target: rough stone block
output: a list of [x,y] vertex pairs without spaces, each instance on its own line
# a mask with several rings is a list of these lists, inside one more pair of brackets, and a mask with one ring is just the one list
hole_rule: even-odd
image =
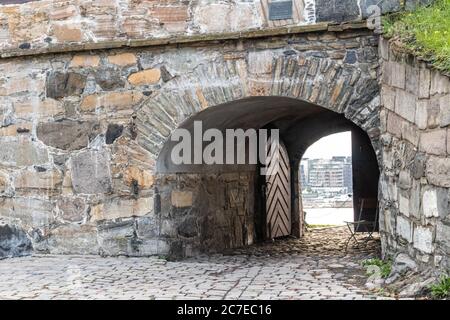
[[70,67],[74,68],[78,68],[97,67],[100,65],[100,57],[97,55],[75,55],[72,59],[70,63]]
[[440,217],[445,218],[448,213],[448,194],[447,189],[441,188],[428,187],[423,191],[422,202],[422,208],[424,216],[428,218],[433,217]]
[[447,133],[445,129],[436,130],[427,132],[422,132],[420,135],[420,143],[419,147],[420,151],[426,152],[427,154],[440,155],[446,155],[446,139]]
[[429,182],[434,185],[450,188],[450,158],[441,158],[432,156],[427,160],[426,171],[426,176]]
[[128,78],[128,80],[131,84],[136,86],[143,85],[150,85],[158,83],[161,77],[161,73],[160,69],[149,69],[147,70],[146,70],[131,74]]
[[411,243],[413,239],[412,238],[412,223],[407,218],[400,216],[397,217],[396,233],[401,237]]
[[414,228],[414,237],[413,246],[419,250],[425,253],[432,253],[434,249],[433,246],[433,231],[430,227],[426,227],[418,226]]
[[401,138],[402,132],[402,124],[403,120],[396,114],[392,112],[389,112],[387,118],[387,132],[390,133],[399,138]]
[[87,146],[89,142],[98,134],[100,133],[100,128],[99,123],[91,121],[86,121],[62,120],[62,121],[39,123],[36,130],[37,137],[47,145],[60,149],[67,150],[78,150]]
[[141,101],[143,97],[142,93],[135,91],[127,91],[125,92],[113,92],[101,94],[95,94],[87,96],[84,98],[80,106],[81,111],[86,112],[93,112],[100,108],[104,108],[108,111],[121,110],[130,109]]
[[274,61],[274,54],[269,51],[253,51],[248,53],[248,69],[249,73],[254,74],[267,74],[272,72]]
[[134,65],[137,63],[137,59],[135,54],[131,53],[123,53],[119,54],[108,56],[108,59],[109,63],[120,66],[127,66]]
[[178,191],[174,190],[171,194],[171,204],[175,207],[179,208],[188,207],[192,206],[193,202],[193,193],[190,191]]
[[47,238],[38,246],[52,254],[68,254],[91,255],[97,255],[99,252],[97,236],[97,230],[96,226],[88,225],[69,224],[67,225],[63,225],[51,230]]
[[33,189],[48,190],[46,191],[55,190],[62,182],[62,174],[57,170],[45,171],[28,170],[20,172],[16,177],[14,181],[14,185],[16,189],[32,190]]
[[0,259],[9,257],[15,257],[29,255],[32,253],[32,244],[25,231],[20,228],[16,226],[12,226],[8,225],[0,224]]
[[443,94],[450,93],[450,79],[447,77],[443,75],[438,71],[434,69],[431,73],[431,79],[430,94],[432,95],[439,94]]
[[117,197],[105,201],[105,203],[98,205],[91,210],[92,221],[111,220],[119,218],[135,217],[139,216],[143,216],[152,212],[153,212],[153,197],[143,197],[135,199],[133,198],[123,198]]
[[84,194],[102,194],[111,192],[112,188],[111,186],[110,161],[110,155],[105,151],[99,151],[87,150],[75,155],[71,159],[71,166],[72,170],[71,174],[71,178],[73,186],[73,190],[77,193]]
[[81,27],[80,25],[76,25],[65,23],[66,24],[57,25],[59,24],[54,24],[52,28],[53,30],[53,34],[58,41],[61,42],[79,42],[83,39],[82,34]]
[[359,18],[360,10],[357,0],[316,0],[315,4],[316,12],[316,21],[319,22],[327,21],[328,22],[338,22],[356,20]]
[[398,199],[399,207],[399,212],[404,215],[407,216],[409,216],[409,196],[405,195],[401,192],[400,194],[399,192],[399,201]]
[[48,156],[48,151],[40,147],[36,144],[30,141],[25,140],[7,141],[0,140],[0,164],[7,166],[18,166],[16,167],[35,165],[41,165],[47,163],[49,159]]
[[441,127],[445,127],[449,125],[450,123],[450,94],[448,94],[440,98],[440,125]]
[[415,124],[417,125],[419,129],[423,129],[422,130],[427,128],[428,120],[428,107],[429,101],[427,100],[418,100],[416,106]]
[[47,76],[46,89],[47,93],[47,97],[57,99],[69,96],[76,95],[80,95],[83,91],[85,87],[86,83],[86,77],[83,75],[71,72],[52,72]]
[[389,86],[383,85],[382,88],[381,95],[382,99],[382,103],[384,107],[392,111],[396,110],[395,109],[395,98],[396,94],[395,89]]
[[437,224],[436,233],[436,241],[443,250],[447,255],[450,254],[450,225],[446,224],[442,222],[438,222]]
[[395,105],[395,109],[396,113],[405,119],[412,123],[413,123],[415,119],[416,109],[416,96],[406,91],[402,90],[397,90],[396,95]]
[[423,68],[420,68],[419,79],[419,91],[418,89],[419,98],[429,98],[430,94],[431,73],[429,69],[425,67],[421,67]]
[[406,121],[402,121],[402,138],[408,141],[412,144],[417,147],[419,143],[419,130],[412,124]]

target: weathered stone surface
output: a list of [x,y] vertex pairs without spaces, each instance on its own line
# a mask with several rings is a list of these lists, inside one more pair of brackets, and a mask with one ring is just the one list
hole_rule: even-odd
[[438,155],[446,155],[446,148],[447,150],[446,142],[446,138],[447,132],[443,129],[439,130],[432,131],[420,133],[420,150],[429,154]]
[[58,212],[59,212],[58,216],[64,221],[71,222],[82,222],[86,217],[88,207],[84,199],[80,198],[65,197],[58,199],[57,204]]
[[449,254],[450,252],[450,225],[446,224],[442,222],[438,222],[436,230],[436,240],[441,247],[442,245],[444,253]]
[[52,202],[48,200],[28,197],[16,197],[14,198],[0,198],[0,217],[6,217],[27,230],[27,229],[34,228],[47,227],[54,222],[54,208]]
[[44,164],[48,162],[48,151],[42,148],[36,144],[27,140],[5,141],[0,139],[0,164],[7,166],[16,166],[20,167],[22,166],[39,165]]
[[171,202],[173,206],[180,208],[192,206],[193,202],[193,193],[190,191],[178,191],[174,190],[171,194]]
[[109,124],[107,128],[105,139],[106,140],[106,144],[111,144],[119,137],[120,137],[123,131],[123,125],[113,124]]
[[444,218],[448,213],[448,193],[447,189],[441,188],[428,188],[423,192],[422,203],[423,213],[425,217],[440,217]]
[[416,109],[416,99],[415,95],[403,90],[397,90],[396,93],[395,109],[396,113],[410,122],[413,123],[415,119]]
[[154,184],[155,180],[154,176],[151,171],[132,166],[128,166],[125,171],[124,174],[124,180],[127,185],[132,186],[134,182],[135,183],[136,183],[138,187],[143,189],[147,189],[151,188]]
[[441,127],[445,127],[450,125],[450,94],[448,94],[440,98],[440,125]]
[[83,68],[92,67],[94,68],[99,66],[100,64],[100,57],[96,55],[77,55],[73,57],[71,62],[70,63],[70,67],[75,68]]
[[132,53],[122,53],[120,54],[119,54],[108,56],[108,59],[109,63],[114,64],[120,66],[126,66],[133,65],[137,63],[137,59],[135,55]]
[[316,21],[318,22],[325,21],[338,22],[355,20],[359,17],[360,11],[358,7],[358,1],[354,0],[329,0],[331,1],[323,0],[315,0],[316,12]]
[[0,259],[9,257],[13,257],[29,255],[32,253],[32,244],[25,231],[16,226],[11,226],[7,224],[0,224]]
[[96,82],[103,90],[108,91],[109,91],[122,88],[125,86],[125,81],[121,75],[120,71],[116,69],[106,68],[100,68],[95,74],[95,78]]
[[142,216],[153,212],[153,198],[140,198],[136,199],[122,198],[113,198],[105,203],[97,206],[92,209],[91,213],[92,221],[109,220],[120,218],[124,218],[138,216]]
[[137,86],[142,85],[150,85],[158,83],[161,77],[161,74],[160,69],[150,69],[142,71],[135,73],[134,73],[128,77],[128,81],[133,85]]
[[450,158],[440,158],[432,156],[427,160],[426,172],[426,176],[429,182],[434,185],[450,188]]
[[77,193],[86,194],[102,194],[112,192],[110,168],[110,155],[105,151],[100,151],[86,150],[72,157],[71,162],[71,169],[72,167],[71,177],[73,186],[73,190]]
[[428,104],[429,104],[428,100],[418,100],[417,103],[416,108],[415,123],[418,127],[420,129],[426,129],[428,124]]
[[54,229],[52,229],[44,241],[45,244],[41,243],[37,245],[44,247],[52,254],[68,254],[66,253],[85,255],[97,255],[99,252],[97,237],[97,227],[90,225],[85,225],[72,224],[68,225],[61,225]]
[[64,120],[52,122],[39,123],[36,130],[37,137],[47,145],[60,149],[67,150],[78,150],[86,147],[89,143],[99,132],[100,128],[98,122],[90,121],[77,121],[64,119]]
[[431,228],[418,226],[414,228],[414,241],[413,243],[414,247],[426,253],[432,253],[434,248],[433,247],[433,232]]
[[34,169],[20,172],[16,177],[14,181],[14,185],[16,189],[21,189],[29,191],[34,189],[41,190],[46,190],[48,191],[55,190],[61,185],[62,181],[62,174],[57,170],[41,171]]
[[53,25],[53,34],[58,41],[63,42],[79,42],[83,39],[81,29],[82,28],[78,25],[72,25],[66,24],[64,25]]
[[93,112],[99,109],[103,108],[109,111],[131,109],[143,99],[143,94],[139,92],[135,91],[128,91],[124,92],[115,92],[100,94],[95,94],[87,96],[84,98],[80,106],[81,111],[86,112]]
[[412,238],[412,223],[406,218],[398,215],[397,220],[396,231],[399,236],[411,243],[413,239]]
[[71,72],[51,72],[47,77],[46,87],[47,97],[57,99],[69,96],[76,95],[80,95],[83,91],[85,87],[86,83],[86,77],[80,74]]

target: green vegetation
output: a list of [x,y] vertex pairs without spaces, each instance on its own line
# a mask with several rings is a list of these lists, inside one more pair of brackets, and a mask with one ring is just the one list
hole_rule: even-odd
[[439,282],[430,286],[430,289],[432,297],[437,299],[441,299],[450,298],[450,277],[448,276],[442,276]]
[[383,20],[383,28],[385,36],[398,38],[405,46],[412,53],[432,63],[438,69],[446,72],[450,72],[450,0],[436,0],[432,5],[420,7],[411,12],[402,12],[386,16]]
[[366,268],[367,270],[367,275],[370,276],[372,275],[376,272],[372,270],[374,268],[368,268],[371,266],[375,266],[379,268],[380,276],[383,278],[387,278],[391,272],[392,267],[392,263],[389,261],[384,261],[380,259],[376,258],[372,258],[374,259],[369,259],[362,261],[362,266]]

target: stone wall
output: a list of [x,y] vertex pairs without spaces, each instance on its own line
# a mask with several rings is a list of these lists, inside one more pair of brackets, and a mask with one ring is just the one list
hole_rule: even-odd
[[[139,255],[170,253],[172,240],[152,234],[153,222],[159,221],[156,215],[170,212],[170,207],[163,211],[158,210],[155,164],[162,148],[172,131],[190,117],[208,108],[251,97],[278,96],[301,100],[342,114],[368,132],[377,151],[379,130],[378,106],[379,102],[377,38],[369,29],[317,32],[261,39],[233,40],[220,43],[202,43],[160,47],[148,47],[54,54],[0,59],[0,219],[26,232],[36,252],[84,254]],[[240,234],[232,237],[223,231],[224,247],[249,242]],[[251,215],[250,206],[231,214],[226,223],[234,223],[243,216],[242,210]],[[213,204],[223,208],[232,208],[229,198]],[[169,196],[162,186],[161,206],[168,203]],[[248,236],[252,233],[244,220]],[[146,237],[138,230],[148,230]],[[229,182],[231,190],[239,189]],[[210,243],[218,244],[220,240],[214,239]],[[250,187],[250,182],[241,187]]]
[[382,85],[381,136],[383,155],[383,172],[380,183],[381,207],[380,225],[385,255],[393,256],[401,252],[407,253],[422,267],[432,266],[445,270],[449,267],[450,239],[450,113],[450,79],[403,52],[396,45],[385,40],[381,40],[380,53],[383,68],[381,81]]
[[312,25],[323,22],[357,21],[368,17],[367,7],[374,4],[381,4],[383,12],[398,11],[404,2],[407,7],[424,0],[385,0],[381,1],[365,0],[294,0],[292,4],[293,13],[291,19],[270,21],[268,4],[272,0],[228,0],[222,1],[200,0],[166,0],[160,1],[136,0],[41,0],[20,4],[1,5],[18,1],[2,0],[0,4],[0,48],[2,56],[30,54],[38,52],[52,51],[81,50],[101,47],[109,48],[148,41],[170,42],[174,37],[215,37],[224,33],[239,33],[286,26]]

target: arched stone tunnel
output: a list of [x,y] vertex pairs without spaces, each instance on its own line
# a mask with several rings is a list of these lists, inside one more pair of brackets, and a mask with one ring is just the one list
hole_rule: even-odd
[[[171,244],[171,254],[178,256],[191,255],[200,252],[218,252],[228,249],[248,245],[269,238],[265,233],[267,212],[265,206],[266,196],[263,188],[266,182],[260,175],[258,163],[248,164],[248,153],[258,151],[249,148],[249,140],[246,141],[246,164],[225,164],[225,156],[221,164],[174,164],[171,158],[173,149],[179,142],[168,139],[161,150],[156,164],[157,172],[157,215],[169,232],[165,233]],[[260,129],[269,127],[278,129],[281,141],[284,141],[289,157],[290,179],[289,191],[284,190],[286,198],[290,203],[289,222],[291,226],[289,235],[300,237],[303,233],[303,214],[297,169],[302,156],[308,147],[321,138],[330,134],[345,131],[353,131],[355,150],[362,149],[361,155],[355,154],[356,159],[364,158],[354,176],[356,184],[355,211],[359,212],[359,200],[363,195],[376,201],[377,197],[379,172],[376,156],[369,138],[365,132],[342,115],[310,103],[296,99],[272,96],[247,98],[208,108],[192,116],[181,124],[180,128],[188,130],[193,138],[195,134],[194,123],[202,123],[201,134],[209,129],[217,129],[225,135],[225,129]],[[370,221],[376,219],[374,211],[366,211],[364,217]],[[191,156],[196,151],[191,141]],[[223,156],[227,152],[223,144]]]
[[[450,229],[449,216],[450,160],[450,82],[448,77],[419,60],[398,50],[380,36],[364,21],[370,1],[289,1],[291,17],[274,21],[268,10],[269,1],[228,1],[212,4],[201,1],[164,2],[123,0],[123,5],[76,1],[72,5],[46,0],[14,5],[22,0],[0,7],[0,222],[8,236],[1,239],[6,256],[17,253],[10,243],[25,249],[26,253],[126,255],[130,256],[171,255],[188,256],[199,252],[243,245],[264,238],[260,186],[253,166],[225,166],[175,167],[169,161],[171,134],[178,128],[189,128],[194,120],[201,119],[206,127],[229,128],[278,128],[287,151],[292,175],[290,181],[291,233],[299,237],[302,231],[301,206],[297,172],[298,162],[308,146],[324,135],[345,130],[354,132],[354,155],[360,160],[355,169],[370,166],[368,184],[361,177],[355,198],[378,196],[379,228],[384,256],[407,255],[423,268],[448,269]],[[385,1],[381,13],[399,10],[401,1]]]

